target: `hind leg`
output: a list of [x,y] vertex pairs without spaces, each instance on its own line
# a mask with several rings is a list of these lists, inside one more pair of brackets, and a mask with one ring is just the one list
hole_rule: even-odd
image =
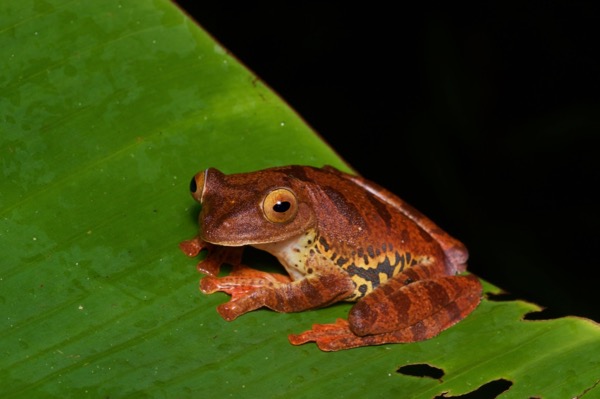
[[363,346],[391,343],[401,343],[421,341],[435,336],[464,318],[477,307],[480,301],[481,291],[481,284],[474,275],[454,276],[437,276],[427,279],[406,283],[406,276],[401,273],[387,283],[376,289],[357,303],[351,310],[347,321],[339,320],[334,324],[313,326],[313,330],[297,335],[289,335],[290,343],[297,345],[313,341],[323,350],[331,351]]

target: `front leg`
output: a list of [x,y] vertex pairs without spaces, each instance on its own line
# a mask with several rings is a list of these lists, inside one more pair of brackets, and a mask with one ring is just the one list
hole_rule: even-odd
[[332,270],[323,275],[310,275],[304,278],[294,281],[284,276],[262,272],[248,268],[240,267],[228,276],[220,278],[208,276],[201,280],[201,290],[206,293],[221,291],[231,294],[233,298],[228,302],[218,306],[217,310],[225,320],[230,321],[243,314],[262,307],[266,307],[278,312],[295,312],[324,306],[344,299],[351,295],[354,289],[354,285],[345,273],[337,269]]

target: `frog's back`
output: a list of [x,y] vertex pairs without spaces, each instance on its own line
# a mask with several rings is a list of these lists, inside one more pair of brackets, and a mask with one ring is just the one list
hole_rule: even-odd
[[446,261],[444,250],[436,239],[394,203],[394,198],[388,200],[358,184],[350,176],[333,169],[309,169],[314,186],[310,192],[319,206],[317,210],[318,234],[316,241],[316,250],[348,273],[357,287],[355,294],[350,300],[355,300],[367,294],[393,276],[410,267],[423,264],[439,264],[442,268]]

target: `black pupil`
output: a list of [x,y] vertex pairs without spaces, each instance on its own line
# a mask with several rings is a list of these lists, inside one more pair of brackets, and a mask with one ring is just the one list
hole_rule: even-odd
[[286,201],[279,201],[273,206],[273,210],[276,212],[281,213],[285,212],[290,209],[290,202]]
[[193,193],[195,193],[197,189],[196,180],[194,176],[191,180],[190,185],[190,191]]

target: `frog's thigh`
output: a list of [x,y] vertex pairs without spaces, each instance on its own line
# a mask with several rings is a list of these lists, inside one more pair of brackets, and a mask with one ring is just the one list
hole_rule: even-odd
[[351,309],[348,320],[350,324],[350,329],[357,335],[362,336],[389,333],[404,330],[409,342],[430,338],[464,318],[479,305],[482,287],[479,281],[475,275],[465,275],[463,276],[442,276],[430,279],[416,281],[400,288],[390,289],[394,284],[388,285],[384,284],[362,299]]

